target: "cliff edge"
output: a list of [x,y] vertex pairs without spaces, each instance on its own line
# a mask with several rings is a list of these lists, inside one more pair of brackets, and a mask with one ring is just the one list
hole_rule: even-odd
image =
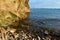
[[17,20],[21,20],[26,19],[29,15],[29,11],[30,13],[28,2],[30,0],[0,0],[0,26],[6,26],[11,24],[15,21]]

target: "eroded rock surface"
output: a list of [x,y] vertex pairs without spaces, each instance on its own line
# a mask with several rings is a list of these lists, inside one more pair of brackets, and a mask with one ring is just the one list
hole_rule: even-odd
[[30,12],[28,2],[30,0],[0,0],[0,26],[6,26],[12,24],[15,20],[19,20],[26,19],[29,15],[29,10]]

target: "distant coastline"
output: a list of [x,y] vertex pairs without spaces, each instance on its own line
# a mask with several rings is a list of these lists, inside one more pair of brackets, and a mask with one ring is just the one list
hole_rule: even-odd
[[60,8],[29,8],[32,9],[53,9],[60,10]]

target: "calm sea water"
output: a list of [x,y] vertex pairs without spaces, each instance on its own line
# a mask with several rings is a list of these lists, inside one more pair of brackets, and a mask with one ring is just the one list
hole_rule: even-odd
[[49,28],[54,28],[60,30],[60,9],[30,9],[30,21],[34,22],[40,25],[41,20],[42,21],[45,21],[46,23],[42,26]]

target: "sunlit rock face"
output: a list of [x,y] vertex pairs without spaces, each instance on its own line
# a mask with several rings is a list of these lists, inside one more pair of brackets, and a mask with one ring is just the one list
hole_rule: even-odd
[[26,19],[29,15],[29,11],[30,13],[28,2],[30,0],[0,0],[0,26],[6,26],[10,24],[16,20],[18,20],[21,19],[19,20]]

